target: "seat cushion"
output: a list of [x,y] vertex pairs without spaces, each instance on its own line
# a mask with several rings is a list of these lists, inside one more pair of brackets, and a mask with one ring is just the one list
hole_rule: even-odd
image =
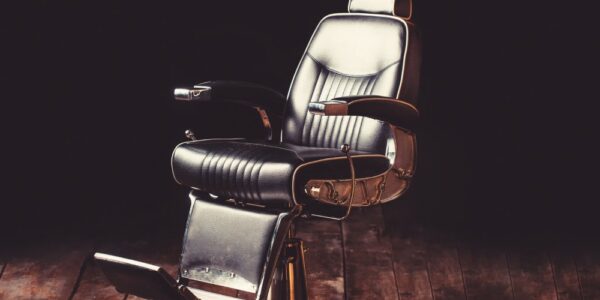
[[[300,166],[309,162],[315,162],[328,158],[343,158],[345,155],[339,149],[307,147],[283,143],[271,143],[263,141],[252,141],[241,139],[212,139],[186,142],[177,146],[173,152],[172,161],[173,176],[178,183],[220,196],[265,205],[288,205],[294,201],[293,188],[293,179],[295,170]],[[371,158],[377,166],[375,170],[382,169],[381,165],[387,163],[387,159],[383,156],[377,156]],[[365,153],[352,151],[352,155],[365,155]]]

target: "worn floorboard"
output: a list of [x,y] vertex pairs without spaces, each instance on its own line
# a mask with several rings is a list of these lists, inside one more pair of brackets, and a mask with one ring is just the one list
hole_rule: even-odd
[[426,234],[428,270],[433,293],[434,299],[446,299],[450,300],[457,299],[466,299],[465,286],[457,250],[457,244],[455,238],[449,234],[445,233],[441,233],[431,229],[429,229]]
[[492,246],[484,246],[479,243],[466,242],[460,244],[458,252],[465,283],[465,288],[468,299],[479,300],[496,300],[513,299],[513,295],[506,255],[504,249],[498,245]]
[[[417,226],[409,230],[384,230],[379,209],[355,210],[350,219],[343,223],[324,220],[301,220],[297,225],[298,237],[304,239],[307,247],[306,259],[311,299],[466,299],[600,299],[600,248],[585,244],[579,248],[569,244],[552,247],[531,241],[518,245],[510,241],[500,244],[474,238],[457,243],[451,233],[435,231]],[[0,299],[67,299],[75,285],[84,258],[94,251],[99,251],[135,259],[164,267],[171,275],[176,276],[181,243],[176,237],[170,239],[142,236],[134,239],[107,240],[95,242],[78,241],[74,243],[48,243],[25,247],[4,254],[5,259],[0,261]],[[97,267],[89,263],[83,273],[75,299],[122,300],[126,295],[117,293]],[[129,300],[140,299],[128,295]]]
[[515,299],[519,300],[534,299],[544,300],[557,299],[556,286],[550,261],[546,253],[537,248],[525,247],[518,247],[510,250],[508,256],[508,261]]
[[384,234],[384,222],[381,207],[370,208],[354,210],[352,215],[346,220],[342,222],[342,228],[344,243],[346,290],[347,299],[398,299],[398,295],[392,259],[392,244],[389,236]]
[[581,286],[574,257],[574,253],[570,249],[566,249],[562,246],[551,250],[549,255],[557,290],[558,298],[560,300],[567,300],[582,299]]
[[577,253],[576,264],[577,269],[580,280],[583,299],[600,299],[600,250],[598,246],[586,249],[579,249]]
[[29,299],[58,299],[62,300],[68,298],[76,281],[81,266],[90,249],[89,245],[54,244],[48,245],[38,244],[11,254],[10,259],[5,266],[0,282],[0,299],[22,300]]
[[399,299],[424,300],[433,300],[433,295],[428,270],[427,263],[426,246],[424,241],[422,228],[417,228],[411,231],[401,234],[396,232],[392,233],[393,257],[394,267]]
[[123,299],[125,295],[118,292],[115,289],[106,278],[98,266],[89,263],[83,274],[82,279],[73,299],[78,300],[94,299],[99,300],[119,300]]
[[335,300],[340,299],[344,299],[344,270],[343,259],[342,236],[339,222],[327,220],[312,219],[310,220],[300,220],[296,226],[296,236],[304,240],[305,246],[308,250],[305,256],[306,260],[307,276],[309,283],[308,290],[311,299]]

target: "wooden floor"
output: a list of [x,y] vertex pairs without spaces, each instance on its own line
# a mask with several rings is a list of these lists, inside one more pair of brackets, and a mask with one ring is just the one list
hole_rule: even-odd
[[[382,210],[378,208],[355,210],[350,219],[342,223],[322,220],[300,221],[298,236],[304,239],[308,248],[307,263],[311,299],[536,299],[600,299],[600,253],[596,247],[574,243],[505,242],[482,237],[460,238],[450,230],[427,229],[417,224],[392,231],[386,229]],[[121,239],[76,239],[70,242],[46,242],[5,252],[0,258],[0,299],[67,299],[76,285],[79,285],[74,299],[135,299],[136,297],[119,294],[110,286],[96,267],[91,265],[81,270],[82,261],[93,251],[101,251],[132,258],[163,266],[170,274],[176,275],[180,245],[177,236],[168,239],[149,236],[139,240]],[[76,281],[82,271],[82,281]]]

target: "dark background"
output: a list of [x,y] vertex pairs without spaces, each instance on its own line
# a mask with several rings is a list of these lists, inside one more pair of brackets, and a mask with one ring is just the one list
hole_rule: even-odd
[[[0,234],[26,240],[39,235],[108,234],[124,231],[148,231],[182,227],[187,208],[186,189],[175,184],[170,175],[170,152],[183,139],[183,130],[193,128],[199,137],[260,136],[259,121],[252,111],[236,106],[192,106],[175,103],[170,96],[173,87],[214,79],[233,79],[263,83],[285,93],[299,59],[316,24],[326,14],[345,11],[346,1],[116,1],[21,1],[18,7],[3,8],[2,41],[2,173],[3,191],[0,202]],[[496,2],[415,0],[415,21],[421,30],[424,46],[422,91],[419,103],[423,117],[423,128],[419,135],[419,163],[416,187],[409,196],[386,207],[386,215],[411,215],[416,222],[466,232],[483,232],[503,237],[512,236],[585,239],[597,236],[599,226],[596,159],[592,147],[597,137],[594,102],[598,102],[593,43],[598,37],[590,9],[545,1]]]

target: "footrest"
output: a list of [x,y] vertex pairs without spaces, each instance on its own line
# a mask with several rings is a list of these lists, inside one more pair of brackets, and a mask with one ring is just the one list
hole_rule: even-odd
[[199,298],[189,291],[187,287],[178,284],[176,280],[169,275],[165,270],[158,266],[116,256],[100,253],[94,253],[94,262],[99,265],[103,272],[111,283],[115,286],[116,290],[122,293],[130,294],[144,298],[159,300],[198,300]]

